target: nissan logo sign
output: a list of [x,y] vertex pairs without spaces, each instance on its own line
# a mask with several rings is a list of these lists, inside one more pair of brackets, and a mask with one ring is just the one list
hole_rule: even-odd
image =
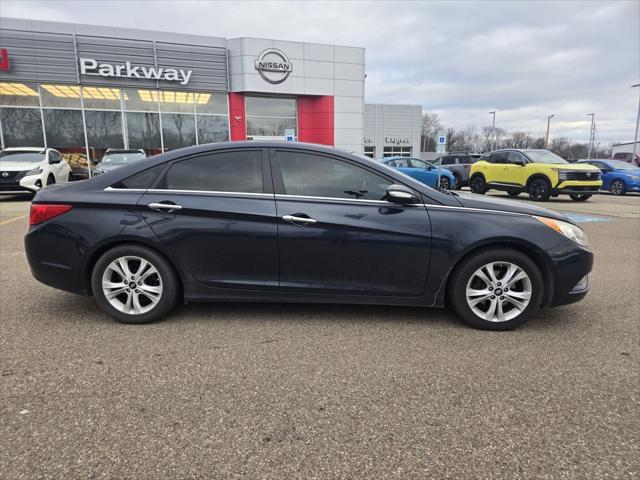
[[286,55],[286,54],[279,50],[274,48],[270,48],[261,52],[254,62],[254,67],[265,81],[272,84],[279,84],[285,81],[293,70],[293,66]]

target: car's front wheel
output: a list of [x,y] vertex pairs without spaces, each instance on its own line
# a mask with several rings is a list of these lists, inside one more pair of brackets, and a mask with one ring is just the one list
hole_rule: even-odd
[[158,320],[169,312],[176,303],[180,289],[178,278],[172,267],[161,255],[146,247],[139,245],[120,245],[106,252],[97,262],[92,272],[92,290],[99,307],[119,322],[133,324],[142,324]]
[[536,264],[527,256],[520,252],[509,249],[496,248],[480,252],[465,260],[454,272],[448,287],[448,299],[455,311],[465,322],[474,327],[487,330],[510,330],[525,323],[531,312],[539,308],[543,294],[543,278]]
[[472,193],[483,194],[487,192],[486,184],[483,177],[478,174],[470,179],[469,185]]
[[620,180],[616,180],[611,183],[610,188],[610,192],[615,195],[624,195],[626,192],[626,190],[624,182]]

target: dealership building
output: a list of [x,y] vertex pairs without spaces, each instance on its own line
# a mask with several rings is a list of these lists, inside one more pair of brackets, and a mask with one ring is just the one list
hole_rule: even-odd
[[365,49],[355,47],[250,38],[233,39],[99,26],[2,18],[0,22],[0,136],[2,148],[21,146],[45,146],[98,161],[108,148],[137,148],[151,154],[191,145],[232,140],[278,139],[316,143],[371,155],[418,153],[421,106],[365,105]]

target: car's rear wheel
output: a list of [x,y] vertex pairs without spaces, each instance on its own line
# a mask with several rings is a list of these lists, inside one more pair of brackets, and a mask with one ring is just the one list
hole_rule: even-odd
[[176,303],[180,289],[178,278],[172,267],[161,255],[146,247],[138,245],[120,245],[106,252],[97,262],[92,273],[92,290],[99,307],[119,322],[133,324],[141,324],[156,321],[168,313]]
[[538,309],[541,303],[543,294],[543,278],[536,264],[527,256],[520,252],[509,249],[496,248],[478,253],[467,259],[454,271],[448,290],[449,301],[456,312],[465,322],[474,327],[487,330],[510,330],[525,323],[532,311]]
[[460,190],[462,187],[462,181],[461,177],[457,174],[454,174],[454,184],[451,188],[455,190]]
[[550,198],[551,194],[551,188],[550,184],[546,179],[540,178],[536,178],[529,183],[528,189],[528,193],[531,200],[536,201],[546,201]]
[[69,173],[68,176],[67,180],[68,182],[72,182],[73,181],[73,177],[72,173]]
[[570,194],[570,198],[574,201],[585,201],[591,197],[593,195],[589,194]]
[[442,176],[440,178],[440,189],[445,190],[449,190],[451,187],[451,183],[448,177]]
[[616,180],[611,183],[610,188],[610,192],[615,195],[624,195],[626,192],[626,190],[624,182],[620,180]]
[[472,193],[482,194],[486,193],[487,190],[485,181],[483,177],[478,174],[470,179],[469,185]]

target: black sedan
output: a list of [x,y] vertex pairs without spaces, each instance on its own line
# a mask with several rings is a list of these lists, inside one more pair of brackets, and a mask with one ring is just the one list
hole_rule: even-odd
[[562,215],[543,208],[479,196],[439,192],[370,159],[324,147],[299,143],[237,142],[190,147],[165,153],[103,174],[86,182],[52,187],[38,193],[33,202],[25,244],[32,275],[45,284],[71,292],[94,296],[99,306],[119,322],[144,323],[164,317],[178,301],[262,301],[347,303],[451,307],[469,324],[482,329],[507,330],[516,327],[541,308],[572,303],[586,296],[593,259],[582,230]]

